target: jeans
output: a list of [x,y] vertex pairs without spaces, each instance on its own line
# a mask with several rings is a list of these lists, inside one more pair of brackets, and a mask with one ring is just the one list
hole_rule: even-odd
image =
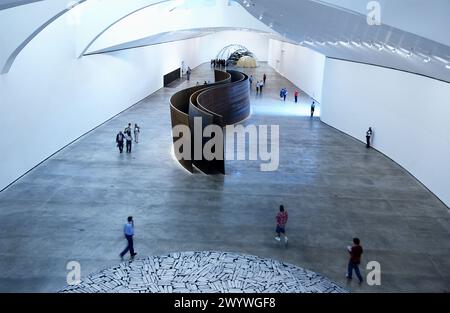
[[130,251],[131,256],[134,256],[135,252],[134,254],[133,240],[133,236],[131,235],[125,235],[126,238],[128,243],[126,248],[120,253],[121,258],[122,257],[129,251]]
[[119,141],[117,145],[119,149],[120,153],[124,152],[123,151],[124,143],[123,141]]
[[348,265],[348,272],[347,276],[350,280],[352,277],[353,270],[355,270],[356,275],[361,283],[363,280],[363,279],[360,272],[358,264],[356,264],[350,261]]
[[132,141],[128,141],[127,139],[126,143],[126,147],[127,153],[131,153],[132,143]]

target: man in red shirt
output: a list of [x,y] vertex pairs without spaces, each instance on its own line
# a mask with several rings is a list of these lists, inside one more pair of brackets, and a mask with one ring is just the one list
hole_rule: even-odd
[[353,238],[353,246],[348,246],[347,249],[350,255],[350,258],[348,266],[348,272],[346,277],[349,279],[352,279],[352,274],[354,269],[359,281],[360,285],[363,281],[358,265],[359,265],[361,260],[361,256],[363,252],[362,245],[361,247],[359,238]]
[[288,238],[286,234],[285,227],[287,223],[288,218],[288,214],[285,210],[283,205],[280,205],[280,212],[277,214],[276,218],[277,224],[276,231],[277,235],[274,240],[281,241],[280,237],[282,233],[284,235],[285,243],[286,245],[288,242]]

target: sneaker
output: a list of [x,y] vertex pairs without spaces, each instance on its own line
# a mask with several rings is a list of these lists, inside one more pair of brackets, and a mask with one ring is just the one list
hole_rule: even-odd
[[138,253],[135,253],[131,254],[131,257],[134,258],[137,254]]
[[346,274],[346,278],[350,280],[353,278],[347,275],[349,274]]
[[280,237],[275,237],[275,240],[280,241],[281,241]]

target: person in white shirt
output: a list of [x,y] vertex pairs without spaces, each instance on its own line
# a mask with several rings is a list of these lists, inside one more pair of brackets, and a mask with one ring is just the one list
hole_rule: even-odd
[[140,127],[136,124],[134,126],[134,131],[135,143],[138,143],[138,139],[140,131]]

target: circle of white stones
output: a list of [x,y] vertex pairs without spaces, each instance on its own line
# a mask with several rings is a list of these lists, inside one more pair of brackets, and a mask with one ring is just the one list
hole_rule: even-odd
[[70,285],[59,291],[65,293],[94,293],[98,292],[111,293],[240,293],[246,292],[253,293],[347,293],[345,289],[335,284],[328,279],[314,272],[295,266],[274,260],[255,256],[232,253],[211,251],[203,252],[184,252],[127,261],[121,263],[117,266],[103,270],[89,276],[78,285]]

